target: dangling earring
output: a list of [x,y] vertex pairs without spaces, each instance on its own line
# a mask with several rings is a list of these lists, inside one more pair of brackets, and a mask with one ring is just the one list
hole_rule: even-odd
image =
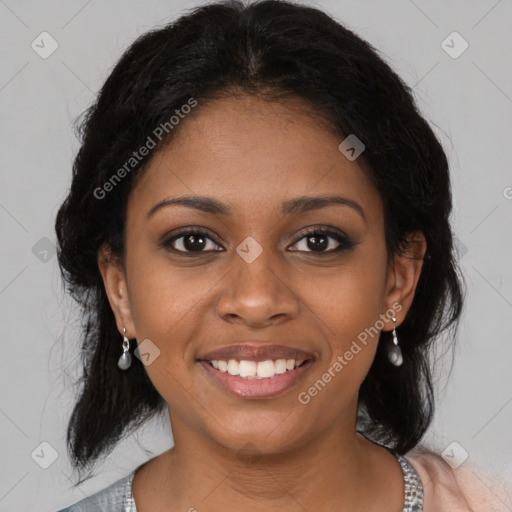
[[393,343],[388,349],[388,358],[391,363],[396,366],[401,366],[403,362],[403,358],[402,354],[401,349],[398,345],[398,341],[396,331],[396,319],[393,315],[392,319],[395,324],[392,333],[393,339]]
[[126,330],[127,329],[123,328],[123,333],[124,337],[122,347],[123,345],[123,353],[120,357],[118,361],[118,367],[122,370],[126,370],[131,366],[132,358],[129,349],[130,347],[128,338],[126,336]]

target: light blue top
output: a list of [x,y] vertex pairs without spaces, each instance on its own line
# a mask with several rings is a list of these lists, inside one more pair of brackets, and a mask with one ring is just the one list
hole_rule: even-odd
[[[127,476],[115,482],[103,490],[68,507],[55,512],[138,512],[132,494],[132,490],[131,486],[134,475],[147,462],[140,465]],[[423,512],[423,487],[420,478],[410,463],[403,457],[389,448],[387,448],[397,459],[401,465],[404,477],[405,490],[404,495],[404,505],[403,512]]]

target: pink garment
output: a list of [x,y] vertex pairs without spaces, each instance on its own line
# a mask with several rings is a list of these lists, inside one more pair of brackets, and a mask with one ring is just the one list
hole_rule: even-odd
[[417,447],[403,456],[413,465],[422,482],[424,490],[424,501],[423,512],[512,512],[512,483],[491,478],[466,462],[454,470],[441,456],[421,447]]

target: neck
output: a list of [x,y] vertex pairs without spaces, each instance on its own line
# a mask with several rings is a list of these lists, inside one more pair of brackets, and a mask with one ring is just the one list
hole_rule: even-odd
[[[403,487],[401,468],[394,457],[356,432],[354,423],[344,429],[341,422],[322,432],[318,432],[315,438],[280,451],[273,449],[271,453],[263,453],[247,442],[243,451],[229,449],[194,431],[173,417],[172,422],[175,447],[158,457],[146,479],[143,492],[134,493],[138,508],[143,512],[147,510],[207,510],[211,512],[249,510],[256,512],[272,510],[334,510],[341,512],[359,510],[382,510],[383,501],[391,506],[385,510],[401,510]],[[390,499],[390,487],[394,492]]]

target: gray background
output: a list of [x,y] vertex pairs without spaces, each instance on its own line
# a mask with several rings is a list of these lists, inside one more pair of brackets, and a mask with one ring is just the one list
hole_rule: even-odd
[[[2,337],[0,420],[1,435],[0,511],[52,510],[77,501],[129,473],[137,465],[173,445],[168,420],[153,422],[122,443],[98,470],[98,476],[74,490],[69,490],[71,470],[65,448],[65,427],[75,396],[73,381],[78,376],[76,307],[62,291],[54,249],[55,238],[53,230],[54,217],[70,183],[72,159],[78,147],[71,121],[89,105],[123,50],[141,33],[174,19],[182,10],[202,2],[151,0],[135,2],[81,0],[62,2],[0,0],[0,35],[2,46],[0,71],[1,145],[1,180],[0,195],[1,247],[0,306]],[[458,339],[455,365],[448,381],[449,361],[440,359],[434,365],[439,378],[437,415],[426,439],[439,454],[454,440],[457,457],[467,450],[470,464],[512,477],[512,389],[510,373],[512,358],[512,299],[511,242],[512,194],[511,154],[512,73],[510,64],[512,1],[469,1],[326,1],[316,2],[378,48],[413,90],[421,110],[433,126],[449,156],[452,171],[455,203],[453,222],[459,241],[462,268],[468,285],[468,300]],[[470,44],[466,51],[455,59],[444,50],[441,43],[455,30]],[[45,60],[30,45],[45,30],[58,42],[58,49]],[[453,53],[461,48],[460,41],[447,39]]]

